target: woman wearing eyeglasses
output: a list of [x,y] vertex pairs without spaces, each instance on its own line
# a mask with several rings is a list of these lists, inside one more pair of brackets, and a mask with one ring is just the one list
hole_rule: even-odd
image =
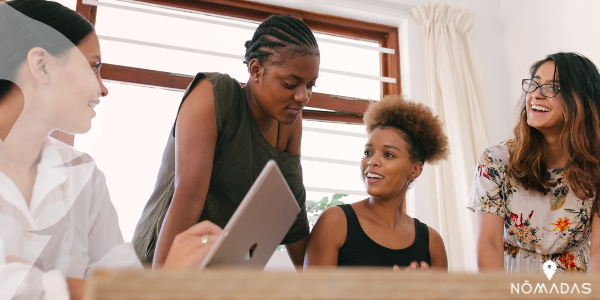
[[521,99],[519,120],[514,129],[515,138],[487,148],[479,159],[471,191],[468,207],[476,213],[479,236],[477,244],[479,269],[483,271],[502,270],[512,273],[539,273],[555,267],[543,264],[549,260],[556,264],[556,272],[594,272],[600,269],[597,253],[600,249],[600,221],[597,217],[599,200],[600,172],[600,75],[595,65],[588,59],[577,53],[558,53],[549,55],[543,60],[537,62],[530,68],[530,78],[522,81],[524,92]]

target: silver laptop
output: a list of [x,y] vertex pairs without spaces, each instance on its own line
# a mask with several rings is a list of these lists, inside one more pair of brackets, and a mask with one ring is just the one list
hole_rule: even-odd
[[264,168],[229,221],[201,265],[200,269],[217,266],[249,266],[259,268],[264,268],[279,244],[291,227],[301,210],[284,177],[274,160],[270,160]]

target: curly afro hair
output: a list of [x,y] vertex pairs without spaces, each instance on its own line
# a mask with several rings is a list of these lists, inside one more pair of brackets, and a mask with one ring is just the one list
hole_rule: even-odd
[[383,127],[391,127],[399,129],[404,134],[403,138],[408,143],[411,163],[419,161],[433,164],[440,160],[445,159],[449,153],[448,137],[444,134],[441,121],[435,116],[430,108],[422,104],[404,100],[401,96],[386,96],[380,101],[371,103],[364,115],[363,119],[367,129],[367,133],[371,134],[375,129]]

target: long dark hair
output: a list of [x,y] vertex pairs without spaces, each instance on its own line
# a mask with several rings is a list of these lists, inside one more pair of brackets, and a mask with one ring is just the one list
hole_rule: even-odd
[[[91,23],[74,11],[58,3],[44,0],[14,0],[0,6],[0,101],[14,86],[13,81],[18,67],[26,59],[28,51],[34,47],[41,47],[54,56],[58,56],[64,53],[73,45],[79,45],[94,29]],[[61,34],[71,43],[67,43],[62,39],[56,39],[56,35],[48,32],[52,29]],[[42,23],[52,28],[44,29],[36,21]]]
[[[587,58],[577,53],[569,53],[562,52],[549,55],[544,59],[534,63],[530,69],[531,80],[541,65],[550,61],[554,62],[564,104],[564,111],[560,126],[560,141],[568,156],[566,179],[574,194],[580,199],[594,199],[593,210],[597,214],[600,197],[600,138],[600,74],[596,66]],[[508,173],[527,189],[532,189],[544,194],[550,193],[550,187],[555,186],[557,182],[551,182],[543,150],[544,138],[541,132],[527,124],[526,92],[522,94],[521,99],[519,121],[514,129],[516,142],[511,151]]]

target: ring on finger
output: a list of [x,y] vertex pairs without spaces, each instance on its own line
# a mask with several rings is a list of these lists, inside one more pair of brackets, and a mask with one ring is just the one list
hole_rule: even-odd
[[201,236],[201,243],[205,245],[209,243],[210,241],[210,236],[208,234],[204,234],[206,235]]

